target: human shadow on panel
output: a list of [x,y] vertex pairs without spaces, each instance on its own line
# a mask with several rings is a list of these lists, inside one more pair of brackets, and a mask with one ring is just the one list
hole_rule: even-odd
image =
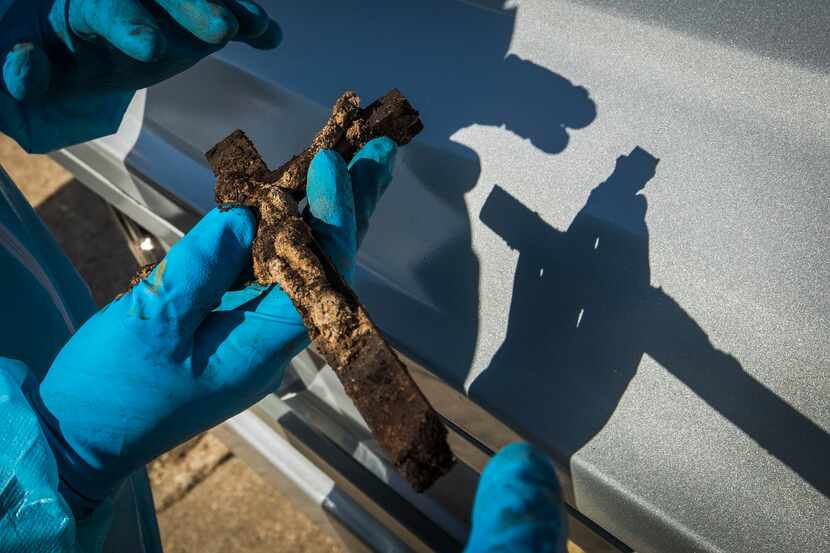
[[486,397],[513,398],[493,408],[498,416],[521,431],[529,430],[528,438],[555,444],[555,454],[564,464],[605,426],[646,353],[738,428],[824,495],[830,490],[827,468],[830,440],[825,432],[745,371],[737,359],[715,347],[699,324],[668,294],[650,283],[649,232],[645,220],[647,201],[642,192],[657,169],[658,159],[639,147],[619,158],[611,176],[592,191],[587,201],[565,232],[554,228],[497,186],[482,209],[481,220],[519,252],[506,337],[486,370],[472,384],[469,395],[487,404]]

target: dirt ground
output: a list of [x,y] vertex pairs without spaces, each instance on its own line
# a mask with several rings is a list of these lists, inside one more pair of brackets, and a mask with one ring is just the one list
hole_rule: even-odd
[[[211,434],[207,433],[162,456],[148,467],[153,490],[164,549],[166,553],[204,552],[243,553],[315,552],[332,553],[339,551],[337,544],[294,507],[290,501],[264,482]],[[21,189],[89,285],[98,304],[103,306],[124,289],[137,268],[126,243],[103,201],[47,157],[27,155],[5,136],[0,135],[0,163]]]

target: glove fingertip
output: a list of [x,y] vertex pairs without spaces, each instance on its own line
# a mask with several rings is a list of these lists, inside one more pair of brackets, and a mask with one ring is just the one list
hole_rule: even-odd
[[541,450],[527,443],[513,443],[506,446],[493,457],[486,467],[482,479],[490,483],[509,482],[515,482],[532,483],[546,488],[559,494],[560,486],[552,462]]
[[198,29],[197,36],[207,43],[215,45],[221,45],[225,44],[234,38],[238,34],[240,27],[238,19],[230,11],[223,7],[217,7],[211,17],[206,20],[201,28]]
[[256,218],[251,210],[245,207],[238,206],[227,208],[217,208],[213,210],[210,215],[221,219],[229,228],[233,233],[243,248],[250,248],[255,237],[257,224]]
[[360,186],[364,186],[370,182],[376,189],[378,199],[387,188],[391,180],[398,147],[394,141],[386,137],[380,137],[370,141],[358,152],[349,164],[349,169],[354,179],[368,181]]
[[311,215],[309,224],[320,245],[347,281],[351,278],[357,246],[355,207],[351,179],[345,163],[340,155],[330,150],[322,150],[314,158],[309,168],[307,189],[308,209]]
[[226,5],[233,13],[239,22],[239,32],[238,37],[253,38],[259,37],[268,30],[270,19],[265,10],[258,3],[248,0],[227,0]]
[[70,2],[68,16],[69,28],[78,36],[84,39],[102,38],[120,52],[140,62],[151,62],[160,59],[166,51],[167,42],[163,32],[156,20],[140,2]]
[[358,152],[352,162],[353,164],[355,159],[368,158],[388,164],[394,161],[394,157],[397,151],[397,145],[390,137],[382,136],[371,140]]
[[159,28],[147,25],[136,25],[129,30],[126,37],[119,42],[118,46],[128,55],[141,62],[151,62],[159,60],[165,53],[167,45],[166,40],[162,32]]
[[281,27],[273,20],[269,20],[265,30],[257,36],[245,37],[239,37],[239,40],[246,43],[252,47],[261,50],[270,50],[275,48],[281,44],[283,37],[283,33]]
[[176,320],[183,335],[191,335],[209,312],[221,303],[222,297],[233,285],[240,275],[251,262],[251,247],[255,234],[256,222],[252,212],[243,206],[225,209],[215,208],[209,212],[180,240],[174,245],[160,264],[131,291],[133,311],[141,321],[163,316],[165,320]]
[[35,98],[43,94],[48,89],[51,73],[50,63],[45,53],[35,45],[30,43],[19,43],[7,55],[3,67],[3,78],[5,86],[11,96],[16,100],[21,101]]
[[313,158],[309,168],[310,172],[316,168],[321,169],[329,166],[336,167],[345,167],[345,162],[342,157],[335,151],[328,149],[321,149]]
[[350,176],[343,158],[337,153],[331,150],[321,150],[314,157],[309,167],[308,176],[307,196],[311,213],[317,219],[335,227],[354,226],[354,200]]
[[349,170],[353,183],[358,242],[362,242],[366,234],[370,219],[380,198],[385,192],[391,182],[397,148],[395,142],[385,136],[370,141],[356,154],[349,165]]

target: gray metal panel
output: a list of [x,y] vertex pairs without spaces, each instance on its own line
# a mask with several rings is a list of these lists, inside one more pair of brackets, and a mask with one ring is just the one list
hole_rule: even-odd
[[215,429],[222,440],[271,485],[277,487],[285,496],[289,497],[302,512],[333,537],[338,540],[345,550],[354,553],[369,551],[387,551],[397,553],[405,553],[412,551],[387,530],[349,495],[337,487],[334,481],[324,473],[290,443],[291,437],[265,413],[267,404],[280,401],[272,395],[257,406],[230,419]]
[[[825,551],[830,549],[828,362],[828,252],[830,85],[826,70],[828,4],[803,2],[795,13],[815,14],[810,20],[782,15],[778,3],[697,3],[689,9],[647,3],[614,12],[587,3],[524,0],[510,8],[433,0],[406,4],[375,1],[341,3],[266,1],[285,30],[285,44],[275,52],[256,52],[238,45],[147,94],[146,133],[183,151],[193,159],[236,125],[246,129],[275,163],[302,147],[324,119],[329,104],[348,85],[369,99],[396,85],[422,110],[427,131],[401,153],[397,181],[383,200],[361,253],[358,288],[376,319],[402,349],[452,385],[471,384],[470,395],[522,434],[544,444],[571,475],[576,507],[638,551]],[[203,210],[210,206],[209,179],[189,181],[141,150],[141,138],[127,161]]]

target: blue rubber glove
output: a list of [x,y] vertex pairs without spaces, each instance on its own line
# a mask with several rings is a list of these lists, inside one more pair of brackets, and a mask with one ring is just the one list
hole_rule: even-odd
[[465,553],[507,551],[519,553],[565,553],[567,533],[562,515],[561,490],[551,461],[542,452],[527,444],[515,443],[505,447],[488,463],[480,479],[473,508],[472,529]]
[[[256,220],[248,209],[236,208],[225,211],[213,210],[173,247],[164,260],[146,279],[89,319],[62,349],[33,398],[56,457],[64,494],[75,509],[93,508],[130,473],[163,452],[247,408],[278,387],[287,362],[309,344],[299,313],[278,286],[267,290],[255,285],[229,292],[236,281],[251,273],[251,248]],[[389,183],[396,149],[391,139],[374,139],[358,153],[348,168],[337,153],[322,150],[314,159],[308,173],[309,222],[317,239],[345,277],[352,273],[358,243],[376,203]]]
[[0,131],[10,135],[28,151],[43,152],[115,132],[135,91],[166,79],[186,69],[235,38],[262,49],[274,48],[280,40],[279,28],[255,2],[245,0],[0,0],[0,55],[5,57],[0,95]]

